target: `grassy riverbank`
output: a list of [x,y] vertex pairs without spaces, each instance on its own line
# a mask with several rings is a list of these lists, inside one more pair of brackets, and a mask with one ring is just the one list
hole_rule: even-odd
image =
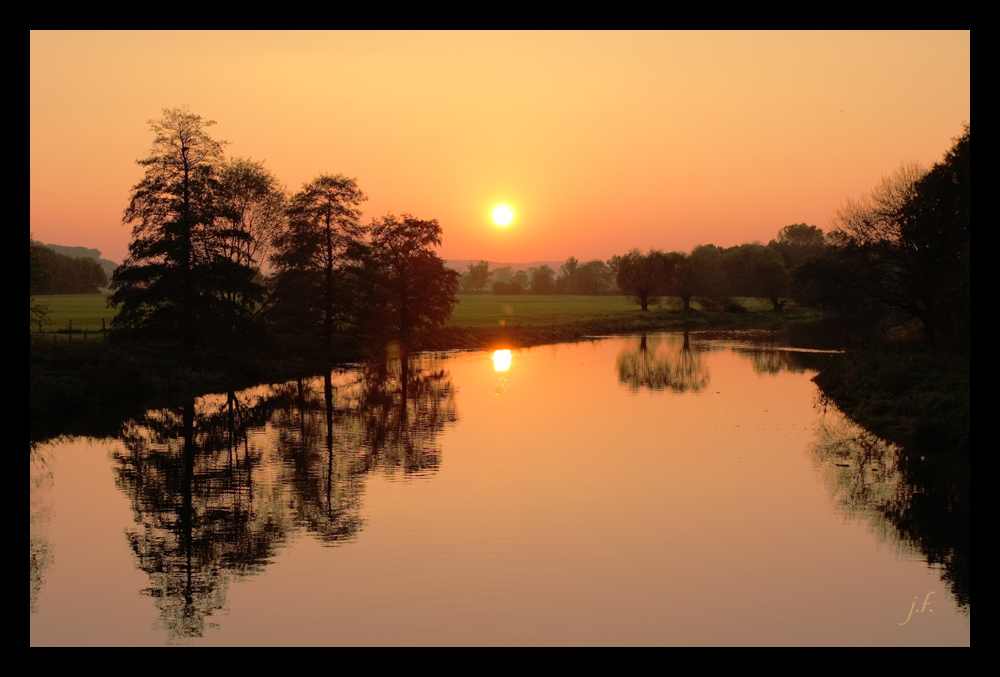
[[[113,312],[106,307],[104,295],[38,297],[50,309],[44,333],[33,333],[30,355],[30,413],[32,426],[97,435],[124,413],[141,413],[143,407],[164,406],[193,396],[321,372],[321,362],[303,358],[277,346],[263,357],[245,359],[235,379],[221,372],[211,359],[198,369],[177,367],[150,354],[134,354],[103,341],[102,325],[109,325]],[[418,350],[478,349],[527,346],[576,341],[592,336],[690,328],[733,328],[774,325],[818,315],[815,311],[791,308],[780,314],[772,311],[768,302],[757,299],[739,299],[741,306],[711,313],[697,305],[694,313],[683,313],[677,300],[669,299],[644,312],[625,296],[503,296],[462,295],[447,325],[418,338],[411,347]],[[345,362],[356,360],[359,356],[345,353],[340,358]]]
[[643,311],[627,296],[571,296],[567,295],[527,296],[482,295],[459,295],[459,304],[445,326],[420,339],[419,348],[431,350],[462,349],[482,349],[496,347],[525,347],[533,345],[577,341],[588,337],[656,331],[713,328],[772,327],[799,320],[819,319],[822,315],[815,310],[793,306],[780,313],[773,312],[769,300],[750,298],[736,299],[726,310],[709,310],[695,301],[692,312],[684,313],[679,299],[663,299],[647,311]]
[[[198,370],[176,368],[146,356],[131,355],[102,341],[101,323],[109,324],[112,314],[101,295],[43,298],[50,308],[48,332],[33,339],[30,361],[30,409],[32,423],[74,421],[73,427],[99,425],[100,420],[147,406],[161,406],[195,395],[317,372],[322,368],[279,350],[241,366],[238,383],[209,367]],[[448,324],[420,338],[412,348],[423,350],[513,348],[581,340],[589,337],[652,331],[775,327],[820,319],[820,312],[791,305],[777,314],[764,299],[738,299],[724,310],[711,311],[695,303],[695,312],[684,313],[677,299],[667,299],[645,312],[625,296],[505,296],[486,294],[461,296]],[[970,443],[969,359],[904,344],[890,347],[865,347],[831,358],[816,381],[830,399],[855,420],[885,438],[909,446],[925,443],[935,447],[968,451]],[[344,354],[344,362],[359,356]],[[65,332],[72,320],[73,334]]]
[[920,343],[896,343],[888,345],[873,345],[854,348],[843,354],[831,357],[815,380],[824,393],[854,420],[881,437],[919,453],[948,454],[969,454],[971,445],[971,362],[969,358],[939,349],[929,348]]

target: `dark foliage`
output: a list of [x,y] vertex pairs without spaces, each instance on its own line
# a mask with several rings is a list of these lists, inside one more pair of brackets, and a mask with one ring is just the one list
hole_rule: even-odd
[[32,244],[32,258],[31,295],[70,294],[87,294],[98,293],[109,285],[107,274],[97,259],[73,257],[53,251],[46,247]]
[[221,143],[210,138],[205,129],[214,123],[182,109],[165,110],[163,118],[150,124],[156,134],[151,156],[137,162],[145,168],[144,178],[134,187],[123,221],[133,226],[128,258],[114,273],[109,303],[119,309],[112,323],[112,339],[177,349],[190,361],[200,352],[210,359],[233,354],[238,349],[249,349],[259,329],[250,312],[264,295],[255,269],[232,257],[233,243],[249,236],[232,225],[220,195],[219,175],[224,162]]

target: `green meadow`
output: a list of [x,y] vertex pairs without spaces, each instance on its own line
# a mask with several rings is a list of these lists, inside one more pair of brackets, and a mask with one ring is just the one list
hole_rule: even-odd
[[[90,336],[99,336],[103,326],[109,327],[115,311],[106,305],[106,294],[77,294],[73,295],[54,295],[36,296],[34,300],[49,309],[41,330],[45,334],[68,334],[71,326],[74,334],[85,331]],[[36,334],[40,331],[38,325],[32,325],[31,334]]]
[[[471,294],[458,296],[458,302],[446,326],[452,328],[486,329],[508,326],[551,327],[574,324],[592,324],[641,317],[642,313],[636,303],[626,296],[516,295]],[[49,312],[42,329],[43,333],[67,336],[71,325],[75,339],[80,337],[80,332],[86,331],[89,337],[99,337],[103,326],[109,326],[115,311],[107,306],[105,294],[37,296],[36,301],[46,306]],[[666,298],[650,308],[649,315],[681,312],[680,299]],[[765,299],[741,298],[737,302],[748,311],[765,313],[770,310],[770,302]],[[33,334],[39,332],[39,326],[30,327]],[[697,310],[702,310],[695,301],[692,306]]]
[[[446,326],[453,327],[484,328],[502,326],[551,326],[630,318],[643,314],[637,303],[627,296],[519,295],[458,295],[459,302]],[[650,314],[677,313],[682,310],[681,300],[674,298],[663,298],[659,303],[650,306]],[[771,302],[765,299],[741,298],[735,300],[746,310],[754,313],[771,311]],[[703,310],[697,302],[692,302],[693,310]]]
[[447,323],[449,327],[486,328],[509,325],[551,326],[576,322],[599,320],[623,316],[639,309],[624,296],[512,295],[481,294],[477,295],[458,295],[459,302]]

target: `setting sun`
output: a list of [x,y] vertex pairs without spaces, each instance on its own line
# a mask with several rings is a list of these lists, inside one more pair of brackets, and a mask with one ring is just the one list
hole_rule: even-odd
[[512,221],[514,214],[512,209],[506,205],[500,205],[493,210],[492,217],[495,224],[501,226],[506,226]]

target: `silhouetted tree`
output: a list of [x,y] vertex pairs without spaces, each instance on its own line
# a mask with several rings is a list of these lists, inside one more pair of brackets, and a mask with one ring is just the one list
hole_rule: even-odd
[[668,289],[670,294],[680,298],[685,312],[691,312],[691,303],[698,286],[695,268],[689,255],[682,252],[670,252],[668,256],[668,272],[666,276],[670,283]]
[[[942,327],[953,328],[958,316],[968,318],[968,303],[970,192],[969,131],[967,127],[945,159],[929,173],[914,165],[904,165],[893,175],[885,178],[870,194],[857,202],[850,201],[837,212],[837,228],[831,235],[831,241],[840,247],[845,265],[851,266],[850,287],[844,290],[855,312],[865,312],[879,320],[878,326],[885,328],[908,325],[915,320],[921,324],[927,344],[935,344]],[[954,315],[954,308],[965,308]]]
[[529,271],[530,275],[530,289],[531,293],[541,295],[555,293],[555,272],[548,266],[544,264],[537,268],[533,268]]
[[323,174],[307,184],[290,199],[287,211],[288,227],[276,237],[272,261],[276,269],[275,282],[275,322],[294,332],[321,330],[323,353],[327,360],[332,360],[334,336],[340,326],[354,321],[350,278],[344,270],[353,260],[349,251],[363,236],[364,230],[359,223],[360,212],[356,207],[367,199],[354,179],[340,175]]
[[95,294],[108,285],[107,273],[96,259],[85,257],[76,257],[63,254],[44,246],[38,246],[33,249],[33,264],[37,269],[36,277],[33,281],[32,292],[36,294]]
[[697,245],[686,259],[685,282],[685,294],[689,293],[694,297],[702,299],[706,302],[716,301],[725,295],[724,275],[721,263],[723,250],[715,245]]
[[446,321],[457,301],[455,295],[458,289],[460,274],[446,266],[444,261],[431,249],[441,244],[441,227],[437,220],[424,221],[405,213],[397,217],[391,214],[372,220],[371,231],[369,267],[374,264],[374,275],[382,292],[379,307],[373,310],[380,316],[382,325],[390,337],[397,337],[406,344],[411,337],[428,327],[439,326]]
[[268,261],[273,244],[286,223],[286,197],[284,189],[262,163],[242,158],[237,158],[223,165],[220,178],[220,197],[224,206],[224,217],[236,234],[227,243],[230,248],[229,257],[260,272],[264,264]]
[[171,340],[179,343],[185,355],[190,357],[197,347],[228,342],[242,336],[250,329],[243,313],[247,303],[233,304],[232,297],[237,292],[244,301],[263,293],[252,268],[230,257],[233,242],[247,236],[234,231],[224,217],[219,178],[224,162],[222,143],[211,138],[205,130],[214,123],[182,109],[165,110],[163,119],[149,122],[156,135],[150,157],[137,162],[145,168],[145,176],[133,189],[123,221],[133,227],[127,260],[114,272],[109,303],[119,309],[112,323],[113,335],[144,340]]
[[638,249],[634,249],[622,256],[617,255],[612,257],[608,264],[614,275],[619,289],[624,293],[633,297],[643,311],[648,310],[649,304],[656,302],[661,275],[662,257],[662,252],[652,250],[644,256]]
[[785,226],[780,229],[775,239],[770,241],[768,246],[780,253],[783,258],[786,269],[791,272],[806,259],[821,254],[826,243],[823,231],[816,226],[802,223]]
[[588,295],[596,295],[610,293],[613,277],[611,270],[605,262],[600,260],[593,260],[580,265],[573,276],[573,293]]
[[800,304],[830,309],[842,308],[845,301],[843,290],[853,285],[851,267],[843,261],[840,248],[829,246],[820,254],[806,259],[799,264],[792,273],[792,278],[790,283],[792,297]]
[[721,262],[725,273],[727,293],[736,296],[763,297],[771,300],[774,310],[779,311],[785,302],[780,299],[787,297],[789,277],[781,255],[774,249],[755,243],[749,243],[728,249],[723,253]]
[[560,268],[560,273],[555,283],[557,293],[574,294],[579,293],[576,288],[576,276],[579,267],[579,263],[575,257],[569,257],[566,261]]
[[35,295],[42,293],[38,290],[46,284],[48,275],[41,263],[40,246],[29,236],[29,333],[45,321],[48,313],[47,306],[35,300]]
[[937,163],[928,173],[916,182],[913,196],[904,206],[900,215],[901,225],[900,235],[902,245],[912,251],[917,272],[916,294],[919,298],[927,343],[936,343],[939,334],[968,351],[970,323],[971,175],[971,145],[970,126],[966,123],[963,136],[956,139],[942,162]]

